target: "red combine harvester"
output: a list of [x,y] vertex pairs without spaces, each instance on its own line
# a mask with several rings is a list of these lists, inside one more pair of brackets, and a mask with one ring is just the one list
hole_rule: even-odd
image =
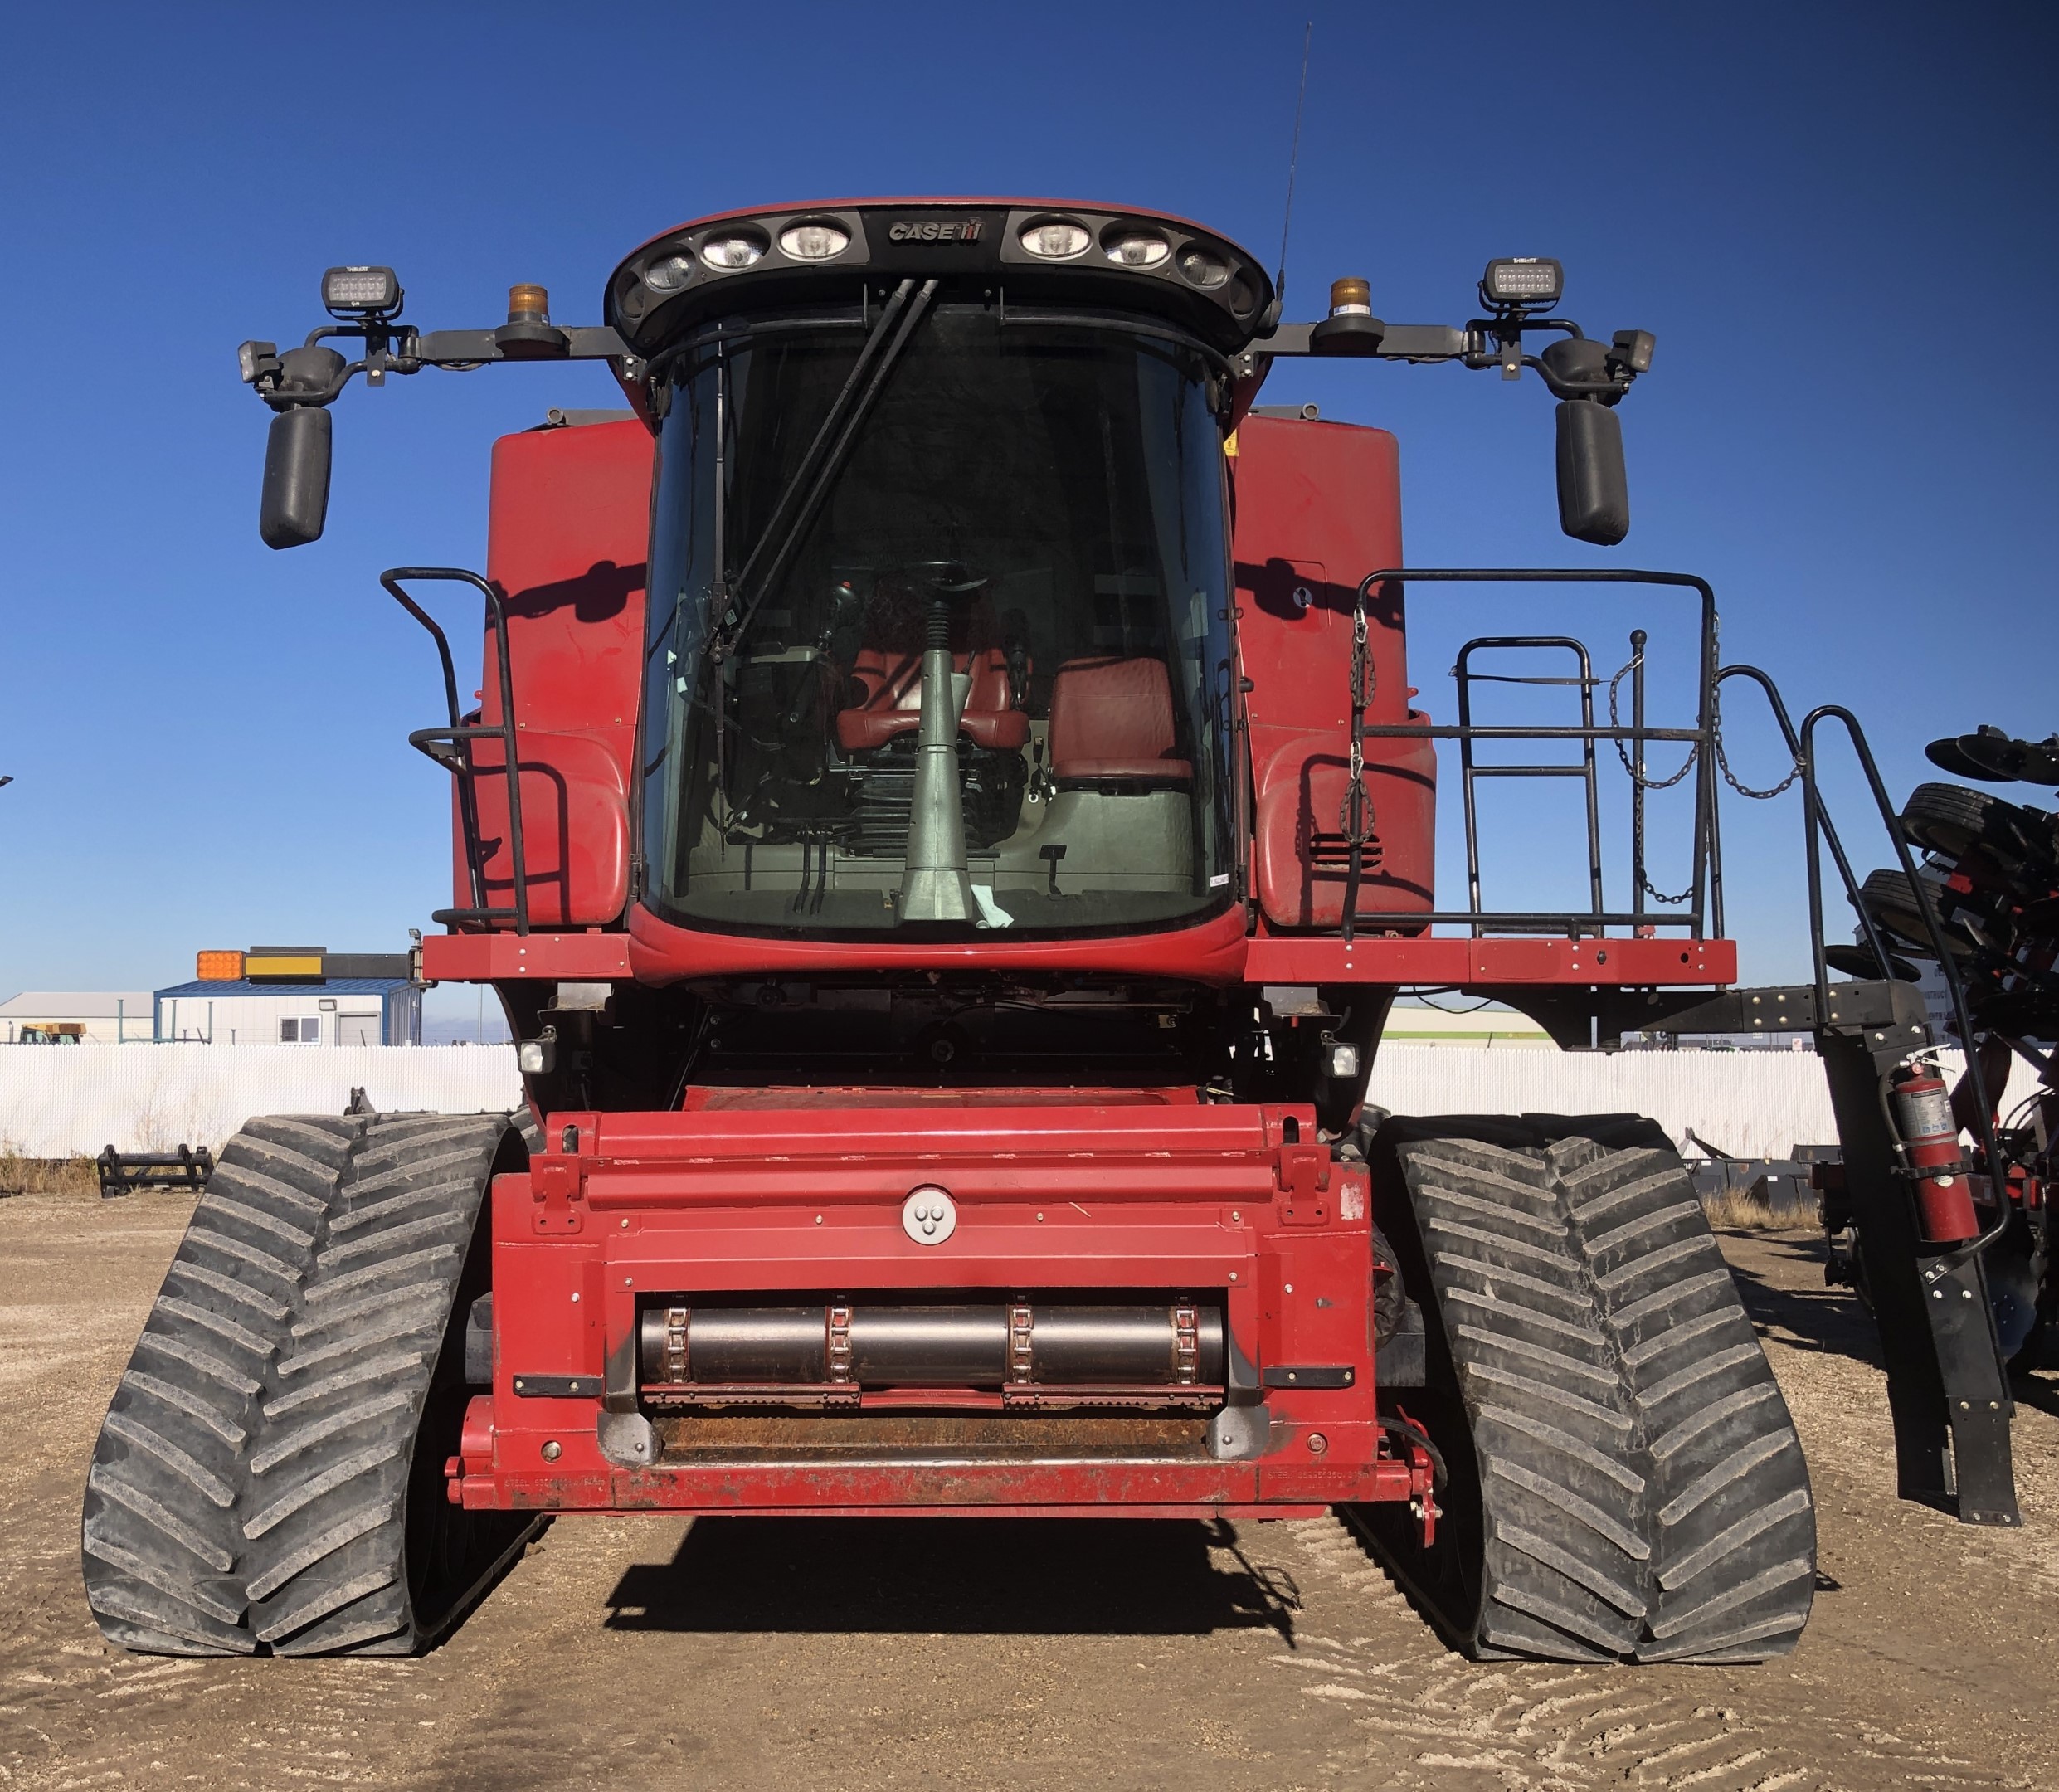
[[[666,232],[611,275],[602,327],[554,324],[541,288],[516,286],[504,327],[417,333],[389,269],[331,269],[326,326],[296,349],[245,344],[244,374],[274,411],[261,533],[274,548],[314,539],[326,510],[331,404],[348,380],[499,361],[605,359],[631,408],[567,412],[495,444],[486,572],[397,568],[382,582],[435,639],[450,713],[413,741],[454,773],[456,902],[420,950],[425,977],[493,984],[518,1038],[528,1113],[255,1120],[223,1152],[100,1434],[85,1507],[88,1598],[110,1639],[166,1653],[403,1653],[460,1617],[544,1515],[573,1512],[1274,1518],[1344,1510],[1455,1642],[1478,1656],[1738,1661],[1792,1648],[1814,1586],[1814,1512],[1794,1429],[1678,1158],[1657,1125],[1629,1116],[1393,1118],[1360,1111],[1375,1045],[1398,988],[1451,988],[1510,1001],[1580,1048],[1635,1028],[1800,1024],[1871,1066],[1928,1041],[1892,981],[1740,992],[1721,921],[1713,594],[1681,574],[1404,569],[1394,439],[1256,405],[1271,361],[1302,353],[1536,372],[1556,397],[1561,522],[1604,545],[1628,527],[1616,404],[1652,355],[1643,332],[1596,342],[1558,318],[1555,262],[1492,262],[1465,326],[1387,325],[1347,280],[1321,323],[1287,325],[1262,266],[1219,236],[1163,214],[1073,205],[921,199],[733,212]],[[1647,911],[1640,776],[1633,901],[1605,909],[1596,825],[1588,910],[1441,909],[1432,891],[1438,742],[1463,753],[1468,839],[1482,742],[1571,742],[1593,818],[1597,742],[1694,751],[1692,889],[1677,911]],[[1483,639],[1461,655],[1458,724],[1409,707],[1404,582],[1640,582],[1697,606],[1699,711],[1685,727],[1630,723],[1596,723],[1586,650],[1564,636]],[[1578,655],[1580,724],[1483,726],[1468,707],[1479,654],[1541,645]],[[422,589],[441,579],[484,601],[484,681],[474,710]],[[1915,1476],[1949,1474],[1945,1398],[1910,1406]]]

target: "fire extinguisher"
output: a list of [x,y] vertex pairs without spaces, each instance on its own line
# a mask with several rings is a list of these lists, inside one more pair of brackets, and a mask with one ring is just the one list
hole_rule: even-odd
[[1919,1228],[1927,1244],[1941,1247],[1959,1244],[1976,1236],[1979,1230],[1969,1184],[1968,1166],[1959,1146],[1958,1130],[1943,1079],[1928,1064],[1911,1064],[1897,1068],[1891,1080],[1891,1103],[1908,1164],[1914,1176]]

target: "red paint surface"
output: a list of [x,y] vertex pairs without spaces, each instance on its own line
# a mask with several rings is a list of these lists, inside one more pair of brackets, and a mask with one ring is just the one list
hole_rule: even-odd
[[[1242,916],[1232,914],[1210,924],[1198,942],[1178,933],[1095,941],[968,944],[961,947],[836,947],[833,943],[742,939],[675,929],[639,910],[631,916],[631,933],[603,933],[431,936],[423,941],[425,975],[442,981],[607,980],[637,976],[658,982],[692,976],[899,965],[920,967],[956,962],[1023,967],[1128,971],[1150,966],[1210,982],[1265,985],[1561,984],[1607,986],[1727,985],[1736,981],[1736,945],[1729,940],[1390,938],[1361,934],[1349,947],[1338,937],[1242,933]],[[1194,948],[1183,958],[1164,949],[1184,942]]]
[[[1358,583],[1372,571],[1402,564],[1397,443],[1385,431],[1323,422],[1247,416],[1239,427],[1232,468],[1237,510],[1233,543],[1243,667],[1253,687],[1246,697],[1255,800],[1253,857],[1255,891],[1267,921],[1278,928],[1339,928],[1347,868],[1337,840],[1349,782],[1348,738],[1354,606]],[[1433,743],[1387,738],[1365,743],[1366,782],[1379,848],[1363,874],[1358,908],[1406,915],[1433,908],[1436,758]],[[1396,724],[1424,718],[1409,709],[1403,600],[1384,592],[1369,606],[1369,643],[1375,671],[1369,724]]]
[[[505,594],[521,775],[525,865],[533,926],[594,926],[618,920],[627,898],[629,816],[645,611],[645,563],[654,441],[640,422],[533,431],[502,438],[494,446],[487,572]],[[494,775],[477,781],[481,838],[492,848],[486,863],[489,905],[510,905],[513,891],[505,777]],[[484,654],[483,719],[498,723],[503,712],[490,635]],[[481,767],[501,767],[499,744],[489,739],[475,745]],[[460,876],[458,905],[471,899]]]
[[[459,1488],[466,1505],[702,1510],[1125,1510],[1135,1514],[1407,1497],[1407,1465],[1380,1455],[1370,1338],[1370,1249],[1365,1172],[1286,1137],[1287,1120],[1313,1137],[1312,1109],[1131,1101],[937,1108],[908,1103],[824,1112],[706,1108],[673,1114],[552,1114],[544,1131],[552,1142],[577,1127],[578,1155],[541,1154],[528,1173],[496,1179],[493,1210],[497,1354],[491,1404],[474,1403]],[[1144,1458],[979,1463],[757,1463],[623,1471],[605,1462],[595,1437],[597,1400],[517,1399],[515,1375],[601,1375],[611,1356],[633,1346],[639,1299],[734,1292],[839,1294],[861,1303],[869,1291],[1005,1298],[1021,1288],[1167,1291],[1220,1302],[1244,1351],[1258,1365],[1351,1365],[1353,1387],[1268,1390],[1273,1445],[1256,1463]],[[900,1206],[909,1190],[941,1184],[958,1204],[957,1230],[944,1246],[919,1246],[901,1230]],[[545,1215],[550,1205],[576,1216],[569,1234]]]
[[1000,940],[991,935],[958,943],[804,940],[715,934],[674,926],[637,907],[630,911],[631,961],[640,980],[660,984],[698,976],[783,972],[981,968],[1099,972],[1110,975],[1162,975],[1214,985],[1234,984],[1242,976],[1247,928],[1244,914],[1234,909],[1185,928],[1136,935],[1035,940]]

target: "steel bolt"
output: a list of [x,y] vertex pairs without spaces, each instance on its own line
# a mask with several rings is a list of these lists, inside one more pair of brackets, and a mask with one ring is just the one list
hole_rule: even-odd
[[621,1230],[628,1230],[630,1225],[629,1217],[624,1216],[620,1220],[620,1226]]
[[1241,1213],[1234,1210],[1230,1216],[1233,1223],[1241,1223]]
[[1307,1447],[1312,1454],[1319,1455],[1326,1452],[1327,1448],[1326,1436],[1320,1433],[1311,1433],[1307,1439]]
[[1234,1282],[1238,1280],[1238,1272],[1232,1271],[1229,1273],[1229,1281]]
[[1036,1223],[1044,1223],[1045,1217],[1044,1214],[1039,1210],[1035,1215]]
[[630,1277],[625,1276],[624,1279],[624,1285],[626,1287],[633,1287],[633,1278]]
[[541,1454],[547,1462],[556,1462],[562,1455],[562,1444],[555,1439],[546,1442],[542,1447]]
[[579,1293],[576,1291],[571,1294],[571,1299],[573,1303],[577,1303],[580,1300],[581,1297]]
[[1283,1292],[1291,1295],[1294,1290],[1292,1283],[1285,1283],[1283,1287]]

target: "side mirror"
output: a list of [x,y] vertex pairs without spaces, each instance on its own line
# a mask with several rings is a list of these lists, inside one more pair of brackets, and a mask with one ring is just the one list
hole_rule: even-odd
[[1571,399],[1557,405],[1556,462],[1559,509],[1563,532],[1572,538],[1603,546],[1614,546],[1626,538],[1629,526],[1629,504],[1620,421],[1616,411],[1589,399]]
[[260,523],[260,538],[269,548],[280,549],[312,543],[323,534],[330,483],[332,422],[327,409],[303,407],[277,412],[270,426],[264,474]]

